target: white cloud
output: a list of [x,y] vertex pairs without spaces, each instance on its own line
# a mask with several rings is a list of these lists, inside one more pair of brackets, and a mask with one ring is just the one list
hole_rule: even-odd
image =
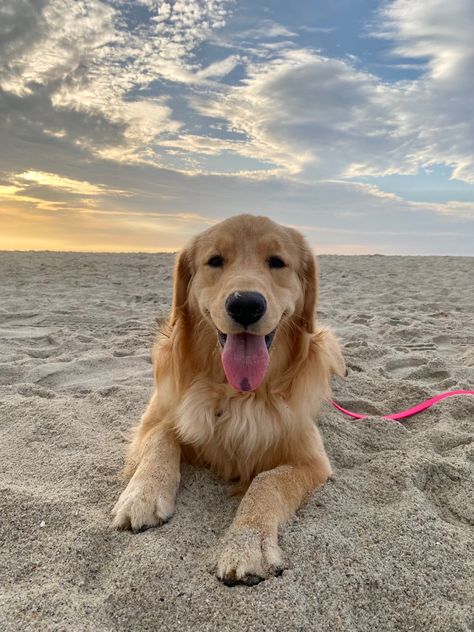
[[65,191],[83,196],[95,196],[109,194],[127,195],[126,191],[95,184],[88,182],[66,177],[53,173],[40,171],[30,170],[12,176],[11,181],[15,183],[16,187],[23,187],[27,186],[31,183],[42,186]]
[[74,214],[103,219],[123,218],[132,227],[134,212],[150,227],[179,214],[181,227],[190,222],[195,230],[221,217],[240,212],[267,213],[283,223],[290,219],[310,233],[316,245],[355,249],[354,234],[366,247],[380,237],[380,251],[416,252],[424,235],[430,238],[429,252],[444,248],[466,252],[474,205],[468,202],[424,203],[407,201],[376,186],[348,181],[354,177],[387,174],[415,174],[421,166],[448,164],[457,178],[474,180],[473,81],[472,19],[468,0],[455,0],[454,6],[434,0],[393,0],[378,14],[379,35],[389,39],[398,68],[415,57],[419,78],[388,83],[365,69],[354,56],[335,58],[301,46],[301,38],[277,22],[263,21],[245,32],[222,28],[231,3],[224,0],[140,0],[138,24],[128,28],[126,18],[137,9],[132,0],[4,0],[0,6],[0,87],[1,146],[0,167],[5,175],[1,187],[2,209],[29,208],[47,215]]
[[409,202],[410,206],[415,210],[419,208],[425,209],[428,208],[437,213],[459,220],[466,220],[470,221],[474,220],[474,202],[450,201],[445,203],[430,203],[430,204],[415,202]]
[[386,83],[375,75],[355,67],[356,58],[338,59],[325,57],[307,49],[284,49],[270,59],[255,59],[247,65],[247,81],[219,93],[193,96],[193,104],[200,113],[226,119],[230,128],[246,134],[248,141],[244,146],[236,143],[235,152],[262,160],[295,176],[309,178],[375,176],[395,174],[416,174],[420,168],[443,163],[452,168],[452,177],[474,183],[474,85],[471,72],[474,66],[473,15],[471,0],[459,0],[454,7],[442,1],[396,0],[385,5],[380,18],[383,22],[383,37],[392,39],[394,55],[427,60],[419,66],[423,71],[418,79]]
[[404,101],[397,106],[403,119],[400,124],[413,139],[413,152],[416,159],[424,165],[444,163],[453,167],[453,177],[474,183],[474,84],[472,77],[474,62],[474,12],[471,0],[459,0],[449,3],[442,0],[431,0],[427,3],[420,0],[395,0],[385,6],[381,12],[383,36],[393,39],[395,52],[403,57],[427,59],[425,74],[418,80],[406,86],[403,93]]
[[24,172],[7,174],[4,184],[0,184],[0,201],[5,211],[11,206],[17,209],[19,205],[27,205],[31,208],[54,213],[65,210],[71,212],[77,209],[77,204],[81,208],[92,208],[98,203],[98,199],[108,199],[120,197],[130,197],[130,192],[101,184],[95,184],[85,180],[80,180],[49,172],[30,170]]
[[227,75],[237,66],[240,61],[241,57],[238,55],[231,55],[222,60],[215,62],[211,64],[205,68],[197,72],[197,77],[199,78],[206,79],[210,77],[213,78],[218,78],[223,77]]
[[[24,9],[31,14],[34,10],[30,3],[20,2],[16,5],[12,2],[4,2],[0,15],[1,19],[9,21],[10,31],[16,30],[24,32],[24,37],[17,38],[3,51],[4,57],[0,72],[0,82],[2,89],[17,94],[26,94],[32,91],[31,84],[46,84],[62,80],[78,69],[94,62],[101,53],[120,39],[114,28],[115,10],[100,0],[88,0],[79,3],[68,0],[54,0],[48,3],[43,3],[42,11],[37,11],[38,24],[34,28],[35,36],[32,40],[28,39],[28,28],[21,29],[21,14]],[[5,24],[3,28],[9,29]]]
[[393,53],[409,58],[427,59],[420,78],[389,83],[366,71],[355,69],[356,58],[339,59],[329,58],[306,49],[283,49],[270,59],[257,57],[247,65],[247,81],[219,93],[194,95],[192,103],[201,114],[225,119],[230,129],[245,133],[247,140],[246,144],[234,143],[234,152],[269,163],[269,172],[274,173],[276,168],[284,169],[287,174],[304,178],[374,176],[397,174],[416,174],[420,168],[443,163],[452,168],[452,177],[474,182],[474,84],[470,79],[474,65],[473,12],[470,0],[460,0],[454,8],[442,1],[424,2],[409,0],[396,0],[385,5],[380,14],[384,36],[393,40]]
[[[71,127],[40,126],[50,136],[72,140],[79,147],[100,157],[127,163],[148,163],[193,171],[207,170],[197,154],[178,161],[176,151],[202,151],[203,156],[225,152],[267,164],[269,177],[279,173],[311,179],[400,173],[413,174],[421,167],[443,163],[453,168],[453,177],[474,182],[474,90],[471,76],[474,63],[472,0],[458,0],[450,5],[440,0],[392,0],[379,11],[379,36],[391,39],[394,55],[427,60],[421,78],[388,84],[375,75],[355,67],[355,58],[334,59],[307,49],[295,48],[295,42],[279,41],[273,50],[271,39],[297,37],[287,27],[269,19],[237,34],[259,42],[245,55],[232,54],[201,67],[195,55],[196,48],[223,26],[230,4],[227,0],[177,0],[173,3],[154,0],[139,0],[151,14],[131,31],[125,24],[125,2],[97,0],[40,0],[33,4],[24,0],[7,0],[0,9],[0,30],[4,62],[0,68],[0,86],[11,95],[35,96],[41,86],[57,113],[76,112],[90,117],[83,121],[84,132],[71,135]],[[245,140],[191,130],[175,112],[165,89],[159,97],[143,93],[156,81],[179,83],[199,115],[225,121],[225,131],[239,132]],[[240,63],[246,70],[246,79],[236,86],[218,83]]]
[[[204,82],[208,76],[222,76],[230,71],[237,60],[229,58],[202,71],[191,57],[196,46],[207,38],[211,31],[224,25],[225,0],[177,0],[172,4],[144,1],[152,13],[150,19],[131,32],[124,23],[123,3],[117,1],[115,5],[99,0],[51,0],[34,11],[28,2],[10,0],[0,10],[0,21],[6,34],[15,32],[12,42],[2,50],[5,60],[0,69],[0,87],[8,93],[21,96],[32,94],[41,85],[49,90],[52,105],[57,110],[76,111],[103,118],[116,127],[116,137],[107,146],[96,144],[93,136],[82,138],[77,142],[98,155],[128,162],[147,161],[161,163],[151,145],[161,137],[177,132],[182,124],[174,118],[166,97],[142,97],[140,91],[159,79],[190,84]],[[22,10],[29,18],[22,22]]]
[[287,38],[296,37],[295,33],[287,28],[283,25],[270,19],[266,19],[261,21],[258,26],[242,31],[238,32],[239,39],[244,39],[248,38],[261,40],[266,39],[285,37]]
[[404,141],[397,137],[397,120],[388,107],[388,102],[397,99],[398,89],[388,86],[381,86],[375,77],[365,72],[357,71],[347,61],[328,58],[302,49],[288,51],[270,63],[255,63],[248,68],[248,78],[243,85],[230,88],[223,96],[195,97],[193,103],[201,113],[227,119],[230,128],[244,133],[249,140],[244,147],[236,146],[236,150],[254,158],[270,162],[294,175],[307,171],[314,177],[341,177],[353,162],[376,156],[379,172],[389,172],[393,161],[386,149],[392,149]]

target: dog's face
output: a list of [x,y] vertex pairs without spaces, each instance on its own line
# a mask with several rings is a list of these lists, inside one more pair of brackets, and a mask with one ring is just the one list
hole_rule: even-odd
[[191,246],[181,254],[176,271],[174,304],[175,310],[185,303],[197,318],[205,318],[215,330],[222,352],[223,365],[229,383],[238,391],[255,390],[263,379],[270,360],[270,352],[275,334],[283,321],[292,320],[294,324],[311,332],[316,298],[316,275],[314,259],[303,238],[296,231],[281,226],[264,217],[238,216],[220,223],[196,238]]

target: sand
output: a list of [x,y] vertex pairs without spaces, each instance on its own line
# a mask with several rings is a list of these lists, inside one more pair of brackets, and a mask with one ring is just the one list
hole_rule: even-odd
[[[0,631],[36,630],[297,631],[474,631],[474,397],[451,399],[401,424],[374,418],[356,423],[325,405],[319,423],[336,475],[281,531],[280,542],[289,565],[284,574],[253,587],[225,588],[207,570],[217,543],[231,521],[238,501],[226,496],[226,485],[206,471],[185,466],[175,516],[162,528],[135,535],[110,529],[110,511],[123,486],[117,477],[125,444],[123,433],[139,419],[152,390],[149,351],[156,319],[164,317],[170,305],[172,255],[110,254],[0,253]],[[335,394],[341,405],[376,416],[401,409],[446,389],[474,388],[474,258],[357,257],[321,256],[320,319],[335,328],[342,342],[349,369],[348,378],[334,381]]]

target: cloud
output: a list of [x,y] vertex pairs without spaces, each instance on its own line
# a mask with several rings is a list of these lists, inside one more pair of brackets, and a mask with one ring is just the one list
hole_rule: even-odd
[[318,27],[312,26],[302,25],[298,27],[298,30],[301,31],[312,33],[325,33],[325,34],[333,32],[339,29],[338,28],[337,26],[329,27]]
[[18,230],[34,243],[35,231],[44,221],[54,235],[55,247],[79,248],[81,234],[90,248],[105,248],[109,229],[114,248],[125,248],[127,230],[132,235],[129,248],[177,248],[190,233],[237,212],[265,213],[284,223],[289,219],[308,233],[315,248],[351,249],[356,235],[364,251],[420,252],[468,251],[474,206],[470,202],[453,200],[443,203],[410,202],[377,186],[355,180],[370,176],[414,174],[433,165],[447,165],[456,179],[474,180],[474,109],[472,19],[469,0],[457,0],[454,6],[437,1],[393,0],[380,6],[371,35],[387,39],[385,61],[393,61],[403,77],[403,65],[417,66],[417,79],[383,80],[375,62],[370,73],[362,60],[346,51],[337,57],[303,45],[317,26],[293,30],[284,24],[285,13],[272,12],[275,20],[248,19],[228,0],[136,0],[4,0],[0,6],[0,143],[1,213],[15,230],[14,213],[23,219]]
[[[202,69],[192,59],[192,51],[214,30],[224,24],[225,4],[222,0],[176,0],[173,4],[144,2],[151,14],[134,29],[129,28],[123,11],[125,4],[118,1],[112,4],[97,0],[56,0],[35,3],[7,0],[0,10],[0,21],[4,42],[2,52],[3,58],[0,70],[0,87],[10,99],[14,96],[35,98],[39,94],[45,95],[53,111],[83,114],[90,119],[103,120],[110,131],[115,130],[115,135],[108,138],[85,133],[74,141],[91,153],[123,162],[151,161],[161,164],[154,145],[160,138],[179,131],[183,124],[174,118],[166,96],[143,96],[140,92],[158,80],[187,84],[204,82],[208,77],[225,75],[237,61],[228,59]],[[53,132],[69,136],[69,128]]]
[[93,183],[83,180],[79,180],[48,172],[30,170],[25,172],[5,174],[3,179],[4,183],[0,185],[0,203],[4,214],[10,215],[12,210],[19,210],[28,216],[34,221],[51,221],[52,215],[62,211],[70,213],[79,212],[83,209],[91,209],[101,200],[108,199],[108,200],[131,195],[127,191]]
[[[387,194],[373,186],[343,181],[310,183],[281,179],[252,181],[246,178],[190,175],[136,166],[125,172],[116,170],[111,163],[108,169],[103,164],[102,174],[108,174],[105,186],[112,190],[121,187],[129,192],[129,196],[92,196],[101,203],[86,206],[80,197],[66,191],[58,192],[56,200],[45,199],[46,191],[29,192],[12,195],[9,202],[0,204],[2,228],[0,247],[20,247],[83,250],[177,250],[194,234],[221,219],[243,211],[267,215],[284,224],[290,223],[305,233],[316,252],[376,252],[388,254],[468,254],[472,249],[473,205],[425,204],[408,202],[392,194]],[[91,174],[97,168],[90,165]]]
[[[261,163],[258,170],[234,166],[234,172],[260,178],[280,173],[308,179],[411,174],[434,163],[450,165],[456,178],[474,181],[473,89],[470,74],[474,60],[471,40],[472,22],[469,0],[458,0],[455,9],[438,0],[428,3],[398,0],[385,4],[378,14],[378,37],[390,38],[394,56],[420,59],[425,65],[420,79],[388,83],[363,69],[355,57],[331,58],[308,48],[297,48],[294,41],[270,50],[271,39],[298,37],[284,25],[272,20],[262,20],[253,27],[233,35],[231,39],[253,38],[257,44],[245,55],[234,53],[201,66],[195,54],[196,48],[223,27],[231,5],[223,0],[178,0],[173,3],[140,0],[150,14],[131,30],[123,2],[56,0],[34,3],[9,0],[2,10],[5,63],[0,70],[0,84],[11,102],[15,95],[33,107],[38,98],[47,101],[36,132],[67,141],[93,155],[123,163],[146,163],[193,172],[210,172],[206,155],[232,155]],[[195,112],[206,119],[221,122],[222,134],[217,135],[203,121],[191,130],[182,112],[176,113],[165,84],[181,84],[181,94]],[[238,85],[221,83],[238,65],[246,74]],[[149,94],[151,85],[162,82],[161,94]],[[57,112],[61,126],[51,114]]]
[[265,39],[270,39],[283,37],[287,38],[296,37],[295,33],[287,28],[283,25],[270,19],[260,21],[259,25],[252,28],[241,31],[238,32],[239,39],[248,39],[248,38],[260,40]]
[[394,46],[394,52],[403,58],[417,58],[425,60],[425,72],[419,80],[406,85],[403,91],[403,102],[397,107],[403,119],[400,125],[413,140],[413,152],[415,160],[424,165],[442,163],[452,166],[454,178],[474,183],[474,83],[471,78],[474,65],[474,48],[472,36],[474,29],[474,13],[471,0],[457,0],[453,4],[437,0],[428,2],[404,0],[396,0],[384,6],[380,12],[382,33],[378,36],[392,39]]
[[51,173],[31,170],[16,175],[11,179],[16,182],[19,189],[22,183],[24,187],[30,183],[34,183],[44,187],[48,187],[65,191],[70,193],[74,193],[83,196],[94,196],[108,194],[113,194],[128,195],[125,191],[109,188],[85,181],[81,181]]
[[267,162],[275,167],[283,167],[290,174],[310,173],[312,177],[340,177],[356,162],[376,157],[378,173],[390,172],[393,161],[389,151],[393,152],[405,139],[397,137],[397,119],[390,111],[389,103],[396,100],[399,90],[390,86],[380,86],[376,77],[365,72],[357,71],[348,61],[328,58],[307,50],[289,50],[269,63],[254,63],[248,67],[248,77],[243,85],[231,88],[220,99],[213,95],[208,97],[194,96],[193,105],[199,112],[227,120],[230,128],[242,132],[249,139],[243,148],[236,145],[236,150],[247,155]]
[[[17,0],[3,4],[1,17],[8,22],[3,27],[10,37],[2,52],[4,56],[0,76],[2,89],[19,95],[32,93],[34,84],[46,85],[63,79],[85,64],[93,62],[94,58],[118,41],[118,36],[113,27],[115,12],[113,8],[98,0],[89,0],[79,3],[68,0],[54,0],[50,2],[31,3]],[[23,10],[26,14],[28,20],[23,24]],[[32,29],[34,38],[29,38]],[[31,27],[37,17],[38,22]]]
[[418,79],[386,82],[362,68],[358,58],[331,58],[307,49],[287,49],[276,52],[271,60],[255,58],[248,63],[246,80],[224,92],[192,96],[192,103],[198,112],[227,120],[230,129],[244,133],[248,139],[245,146],[235,145],[235,152],[268,162],[270,171],[279,166],[292,175],[310,178],[376,176],[395,174],[416,174],[421,168],[436,164],[451,166],[453,178],[474,182],[474,85],[471,78],[474,56],[472,40],[474,14],[470,0],[460,0],[454,8],[442,1],[427,2],[397,0],[385,5],[379,13],[380,29],[376,36],[391,39],[393,57],[419,59],[422,73]]
[[197,76],[199,79],[216,78],[220,78],[225,76],[231,72],[239,63],[242,58],[238,55],[232,55],[211,64],[205,68],[197,72]]

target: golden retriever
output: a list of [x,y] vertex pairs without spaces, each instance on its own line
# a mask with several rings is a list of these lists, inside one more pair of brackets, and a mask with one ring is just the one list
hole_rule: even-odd
[[163,524],[172,516],[180,478],[180,459],[210,467],[225,479],[234,482],[243,499],[217,554],[215,566],[217,577],[229,586],[238,583],[252,585],[284,569],[278,541],[278,528],[331,474],[331,467],[315,422],[321,399],[330,397],[330,373],[343,375],[345,368],[337,340],[327,328],[316,327],[317,275],[315,259],[303,237],[294,229],[281,226],[265,217],[242,215],[225,220],[194,238],[177,258],[171,317],[158,335],[153,350],[155,391],[130,444],[124,472],[130,482],[114,507],[114,527],[138,531]]

